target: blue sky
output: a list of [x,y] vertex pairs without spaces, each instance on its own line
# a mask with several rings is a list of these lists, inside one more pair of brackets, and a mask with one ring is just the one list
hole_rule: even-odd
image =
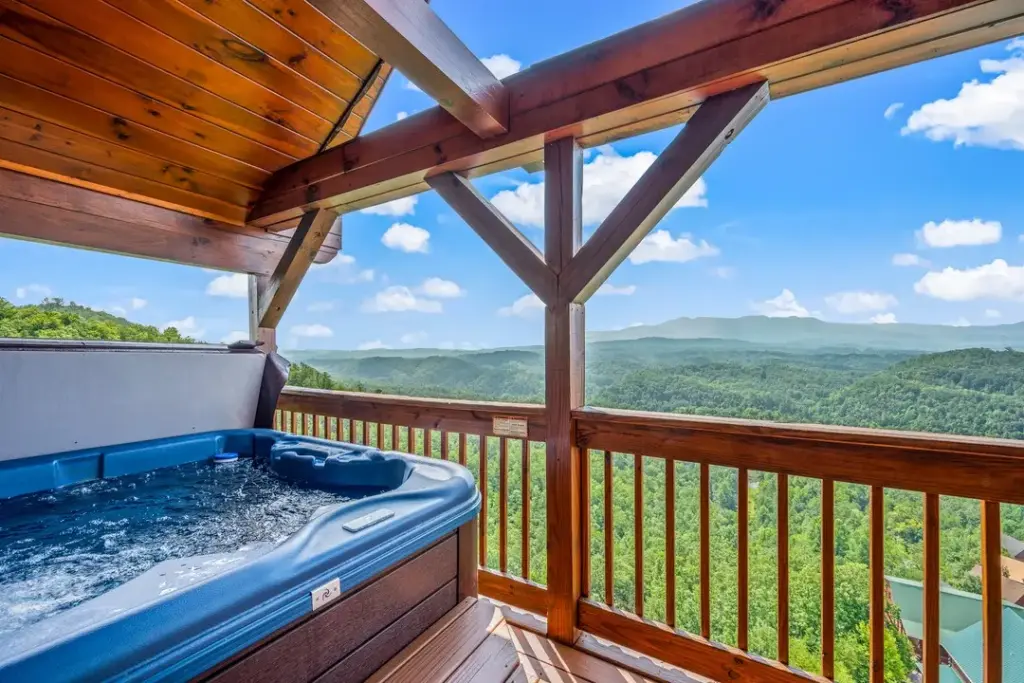
[[[640,249],[611,276],[609,288],[587,303],[588,329],[608,329],[684,316],[810,315],[833,321],[872,323],[1000,324],[1024,321],[1024,40],[1019,38],[771,103],[714,164],[691,194],[663,220]],[[279,342],[284,348],[433,347],[484,347],[540,343],[543,318],[527,290],[436,195],[428,193],[411,200],[345,217],[344,256],[310,273],[280,325]],[[46,295],[59,296],[155,325],[174,323],[185,332],[216,342],[247,330],[244,279],[202,269],[0,238],[0,295],[16,303],[33,303]],[[472,49],[498,72],[523,67],[675,8],[679,3],[527,2],[494,23],[495,6],[470,0],[435,0],[432,5]],[[584,200],[590,230],[678,130],[674,128],[588,151]],[[515,170],[479,180],[478,186],[537,242],[542,175]],[[368,123],[371,130],[434,104],[398,73],[392,77]],[[530,19],[543,10],[545,22]]]

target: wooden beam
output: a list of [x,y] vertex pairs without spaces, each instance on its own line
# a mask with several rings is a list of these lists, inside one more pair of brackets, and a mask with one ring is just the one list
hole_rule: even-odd
[[277,351],[276,336],[276,328],[261,327],[259,319],[259,304],[262,294],[266,289],[269,280],[269,276],[254,275],[250,274],[248,295],[249,309],[249,339],[259,343],[261,350],[267,353]]
[[505,87],[450,29],[423,0],[309,0],[312,4],[343,29],[402,73],[478,136],[489,137],[506,133],[508,129],[509,95]]
[[[228,225],[177,211],[31,175],[0,169],[0,233],[11,237],[231,271],[264,274],[272,273],[289,243],[288,232],[270,232],[262,228]],[[316,262],[325,263],[333,259],[340,246],[340,236],[335,232],[321,247],[316,256]]]
[[338,218],[334,212],[323,210],[315,210],[304,215],[283,256],[267,282],[264,290],[258,293],[258,311],[257,320],[259,328],[276,328],[310,266],[314,263],[314,258]]
[[453,173],[446,173],[427,179],[430,185],[464,220],[532,291],[546,304],[553,304],[555,291],[555,276],[538,249],[488,201],[479,193],[469,180]]
[[869,3],[840,0],[794,0],[766,5],[759,0],[705,0],[645,24],[537,65],[506,80],[511,97],[508,135],[481,140],[441,109],[427,110],[276,173],[249,217],[268,227],[313,206],[352,210],[426,190],[425,176],[441,171],[455,171],[473,176],[537,162],[545,142],[555,137],[576,136],[587,147],[684,122],[705,98],[762,80],[768,80],[775,99],[1024,33],[1024,8],[1018,0],[918,0],[896,3]]
[[[548,614],[548,636],[566,643],[573,643],[577,636],[577,609],[581,594],[581,525],[580,450],[576,444],[571,410],[581,406],[584,399],[584,308],[559,295],[556,301],[545,308],[545,398],[548,428],[547,449],[547,532],[549,609]],[[553,272],[562,274],[582,243],[581,207],[582,187],[582,154],[574,139],[566,138],[548,144],[545,148],[545,259]]]
[[560,294],[582,303],[586,301],[639,243],[696,182],[724,149],[768,102],[770,93],[766,82],[742,87],[707,99],[681,131],[606,218],[568,266],[568,270],[560,280]]

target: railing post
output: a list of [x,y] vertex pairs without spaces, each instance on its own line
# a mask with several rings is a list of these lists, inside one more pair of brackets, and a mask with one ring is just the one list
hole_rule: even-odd
[[[584,399],[584,306],[572,302],[572,295],[563,295],[559,284],[553,302],[547,306],[545,316],[545,392],[548,433],[547,442],[547,530],[549,606],[548,636],[570,644],[577,637],[577,614],[582,580],[580,451],[577,447],[572,420],[572,410],[581,406]],[[574,139],[566,138],[545,145],[545,259],[558,281],[582,243],[581,207],[582,185],[582,155]]]

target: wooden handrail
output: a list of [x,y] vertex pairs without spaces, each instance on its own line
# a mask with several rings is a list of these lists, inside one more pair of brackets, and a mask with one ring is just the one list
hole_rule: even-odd
[[785,425],[756,421],[683,416],[620,410],[584,408],[573,412],[579,448],[634,453],[707,464],[922,492],[1019,504],[1024,504],[1024,441],[813,425]]
[[490,433],[494,417],[514,416],[527,418],[529,441],[542,441],[546,439],[546,420],[543,406],[532,404],[486,402],[412,397],[354,392],[289,387],[284,389],[278,402],[278,409],[323,415],[343,415],[348,418],[419,428],[475,434]]

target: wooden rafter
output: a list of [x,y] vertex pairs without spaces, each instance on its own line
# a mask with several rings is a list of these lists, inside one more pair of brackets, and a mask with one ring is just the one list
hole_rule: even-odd
[[[272,273],[285,251],[290,239],[288,232],[269,232],[260,228],[229,225],[169,209],[0,168],[0,234],[8,236],[88,249],[177,262],[217,269],[266,275]],[[325,263],[333,259],[340,247],[340,235],[333,232],[316,253],[316,262]]]
[[650,231],[694,184],[724,149],[769,101],[768,83],[749,85],[706,100],[682,130],[613,210],[568,266],[568,270],[560,279],[560,296],[584,303]]
[[331,230],[338,216],[332,212],[324,210],[315,210],[304,215],[280,261],[264,287],[257,292],[258,311],[256,328],[276,328],[303,278],[314,261],[315,255]]
[[452,173],[447,173],[429,178],[429,184],[466,222],[531,290],[546,304],[553,303],[555,292],[555,278],[539,250],[489,202],[483,198],[467,179]]
[[537,162],[545,141],[553,136],[573,135],[586,147],[685,122],[706,97],[767,79],[775,99],[1024,33],[1024,8],[1018,0],[917,0],[893,3],[851,2],[847,0],[788,0],[783,3],[766,3],[761,0],[707,0],[541,64],[505,80],[510,93],[509,133],[498,138],[480,139],[440,109],[428,110],[274,174],[249,218],[269,227],[312,206],[337,208],[341,213],[427,190],[426,177],[439,171],[456,171],[472,177]]
[[312,4],[343,29],[399,70],[478,136],[489,137],[507,132],[509,96],[504,86],[473,54],[423,0],[310,0]]

